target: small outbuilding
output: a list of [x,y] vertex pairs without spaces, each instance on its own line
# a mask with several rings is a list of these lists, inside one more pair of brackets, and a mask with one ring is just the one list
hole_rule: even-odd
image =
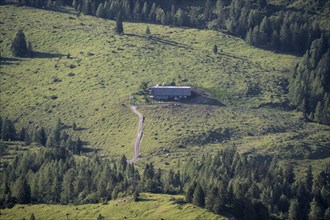
[[153,98],[159,100],[167,100],[171,99],[178,100],[190,97],[192,94],[192,88],[189,86],[161,86],[157,85],[150,88],[150,93]]

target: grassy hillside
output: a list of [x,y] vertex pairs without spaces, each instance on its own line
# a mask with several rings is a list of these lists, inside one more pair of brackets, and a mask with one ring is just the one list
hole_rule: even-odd
[[[156,103],[149,105],[141,105],[137,108],[145,116],[144,135],[141,146],[141,161],[154,161],[160,166],[167,164],[174,165],[178,159],[220,149],[225,145],[237,145],[240,150],[268,154],[276,154],[284,158],[293,158],[318,164],[315,158],[329,161],[330,127],[305,122],[305,118],[301,113],[290,110],[287,100],[286,89],[289,70],[298,58],[290,55],[278,54],[249,46],[243,40],[214,31],[179,28],[149,24],[153,38],[149,39],[144,35],[146,24],[139,23],[124,23],[124,35],[117,35],[113,32],[114,22],[93,17],[48,11],[23,7],[1,6],[0,19],[2,23],[0,27],[1,37],[0,51],[4,59],[1,63],[0,88],[1,102],[0,101],[1,115],[11,117],[20,125],[53,127],[59,117],[68,126],[67,132],[88,142],[89,147],[100,149],[100,155],[125,155],[132,158],[138,119],[129,109],[129,98],[139,92],[142,82],[148,82],[149,86],[160,83],[174,81],[179,85],[189,85],[204,90],[220,103],[219,105]],[[12,58],[9,50],[11,41],[19,28],[23,28],[27,38],[32,43],[36,58]],[[219,53],[214,55],[212,51],[215,42],[218,42]],[[69,127],[74,121],[80,129],[75,132]],[[170,150],[164,153],[163,148]],[[71,58],[66,58],[69,52]]]
[[62,206],[64,205],[48,205],[44,204],[38,205],[17,205],[11,209],[7,209],[1,210],[1,218],[4,219],[23,219],[21,218],[29,219],[32,213],[35,215],[36,219],[65,219],[67,214],[69,214],[69,219],[96,219],[100,213],[106,219],[176,219],[180,218],[187,219],[225,219],[227,218],[217,215],[216,215],[203,209],[190,204],[181,205],[174,203],[176,199],[182,198],[182,196],[175,196],[156,194],[142,194],[140,197],[142,201],[134,202],[129,198],[111,201],[105,205],[100,204],[78,205]]

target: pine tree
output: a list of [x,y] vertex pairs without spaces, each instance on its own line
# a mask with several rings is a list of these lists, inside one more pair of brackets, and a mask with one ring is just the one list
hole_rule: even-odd
[[72,168],[68,170],[67,170],[63,177],[62,185],[61,200],[62,203],[66,204],[73,201],[74,199],[74,185],[76,173],[74,169]]
[[182,26],[186,24],[186,15],[184,11],[180,8],[179,8],[176,13],[175,16],[175,24],[179,26]]
[[289,25],[285,23],[283,23],[282,27],[281,27],[279,36],[281,45],[281,49],[284,51],[290,51],[291,49],[291,43],[290,45],[291,40],[291,36],[290,32]]
[[136,0],[134,7],[133,12],[134,19],[139,20],[137,21],[141,20],[141,5],[140,0]]
[[271,48],[276,51],[276,50],[280,50],[280,39],[277,31],[275,30],[274,30],[271,36]]
[[47,136],[44,128],[42,127],[41,127],[38,132],[38,139],[39,137],[38,141],[35,142],[42,144],[40,145],[45,146],[46,146],[47,138]]
[[306,171],[306,186],[308,191],[311,192],[312,192],[313,182],[313,178],[312,169],[311,165],[309,165]]
[[121,12],[119,12],[116,17],[116,25],[115,29],[116,33],[121,34],[123,34],[124,33],[123,24]]
[[139,199],[139,194],[138,190],[135,190],[133,195],[133,199],[136,203]]
[[35,215],[32,213],[29,220],[36,220]]
[[24,141],[26,137],[27,133],[25,127],[22,127],[19,133],[19,137],[18,137],[20,141]]
[[149,2],[145,1],[141,12],[141,16],[142,20],[147,20],[148,18],[148,3]]
[[213,53],[216,54],[218,53],[218,48],[216,44],[215,44],[213,48]]
[[325,210],[324,215],[324,219],[327,220],[325,219],[330,219],[330,207],[329,207]]
[[19,177],[15,182],[15,183],[13,187],[13,195],[16,199],[18,203],[23,204],[29,203],[31,199],[31,192],[30,188],[25,179],[22,178],[24,177]]
[[157,5],[154,3],[153,3],[149,13],[149,17],[148,15],[150,21],[155,21],[156,17],[156,15]]
[[86,15],[91,15],[92,13],[92,4],[90,0],[84,0],[82,8],[82,13],[84,13]]
[[151,32],[149,27],[148,25],[145,31],[145,34],[148,36],[150,36]]
[[104,18],[105,13],[104,12],[104,7],[103,3],[100,3],[97,9],[96,14],[97,17]]
[[16,36],[13,41],[11,45],[11,50],[14,56],[21,57],[27,57],[31,54],[28,48],[26,41],[25,35],[22,29],[20,29],[16,34]]
[[16,134],[16,129],[12,121],[7,118],[6,118],[2,120],[1,131],[1,139],[5,141],[12,140],[12,141],[16,140],[17,135]]
[[245,38],[245,40],[248,44],[253,45],[254,45],[253,40],[251,34],[252,36],[252,32],[251,27],[247,32]]
[[130,0],[124,0],[121,7],[122,9],[123,14],[123,18],[129,19],[134,16],[132,16],[132,15]]
[[218,198],[216,197],[218,197],[218,193],[219,191],[217,187],[213,187],[212,189],[207,191],[207,195],[205,199],[205,208],[210,211],[214,211],[214,208],[215,202]]
[[76,9],[77,9],[78,5],[78,0],[73,0],[72,7]]
[[297,199],[294,199],[290,201],[290,204],[288,212],[288,219],[291,220],[298,220],[300,219],[300,215],[299,204]]
[[314,198],[310,205],[310,210],[308,215],[308,219],[311,220],[317,220],[322,219],[323,215],[322,217],[322,211],[319,205],[316,201],[315,198]]
[[192,203],[197,206],[202,207],[206,206],[205,205],[205,195],[203,190],[201,186],[199,185],[201,184],[197,184],[197,185],[194,191],[193,196]]
[[211,19],[211,15],[212,11],[211,2],[210,0],[206,0],[206,2],[204,8],[204,18],[207,22],[208,21]]
[[97,220],[104,220],[104,218],[100,213],[97,218]]
[[224,9],[225,4],[224,0],[217,0],[216,5],[216,10],[215,8],[216,14],[219,18],[220,17],[222,13],[223,7]]
[[322,109],[322,103],[319,101],[316,106],[314,114],[314,119],[317,121],[322,122],[322,116],[323,118]]
[[185,196],[185,201],[188,203],[192,203],[193,197],[194,192],[196,187],[196,183],[194,182],[188,186]]

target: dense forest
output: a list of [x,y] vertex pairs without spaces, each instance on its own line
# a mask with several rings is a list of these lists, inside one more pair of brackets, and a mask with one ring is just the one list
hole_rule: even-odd
[[289,96],[292,103],[298,107],[301,111],[305,112],[310,120],[330,125],[330,53],[330,41],[323,34],[322,37],[313,42],[309,50],[307,50],[300,62],[293,68],[291,78],[289,89]]
[[[44,137],[43,142],[39,143],[40,149],[15,158],[13,162],[5,166],[1,173],[0,200],[1,207],[10,207],[17,203],[48,203],[75,204],[105,202],[109,200],[131,195],[138,201],[139,192],[179,194],[185,193],[185,201],[175,201],[179,203],[188,202],[207,209],[215,213],[233,213],[235,217],[242,219],[268,219],[272,218],[287,219],[329,219],[330,215],[330,166],[325,167],[323,171],[315,174],[310,166],[301,178],[296,177],[292,164],[288,162],[281,162],[276,158],[264,156],[256,156],[248,153],[240,154],[234,146],[227,148],[212,155],[203,155],[202,160],[191,159],[177,169],[167,171],[159,169],[155,169],[152,163],[147,163],[141,175],[133,164],[128,164],[125,156],[118,160],[100,158],[95,155],[91,157],[74,157],[82,151],[77,150],[75,142],[66,145],[58,144],[65,140],[61,138],[43,148],[42,143],[50,143],[49,139],[54,139],[53,133],[62,129],[57,127]],[[12,121],[8,119],[2,119],[1,140],[20,138],[22,132],[17,133]],[[1,143],[3,149],[6,143]]]

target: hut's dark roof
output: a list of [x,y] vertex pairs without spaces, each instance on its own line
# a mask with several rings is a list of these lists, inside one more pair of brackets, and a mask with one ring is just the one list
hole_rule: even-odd
[[153,86],[155,87],[151,87],[151,94],[155,96],[190,96],[191,94],[191,90],[192,90],[190,86]]

